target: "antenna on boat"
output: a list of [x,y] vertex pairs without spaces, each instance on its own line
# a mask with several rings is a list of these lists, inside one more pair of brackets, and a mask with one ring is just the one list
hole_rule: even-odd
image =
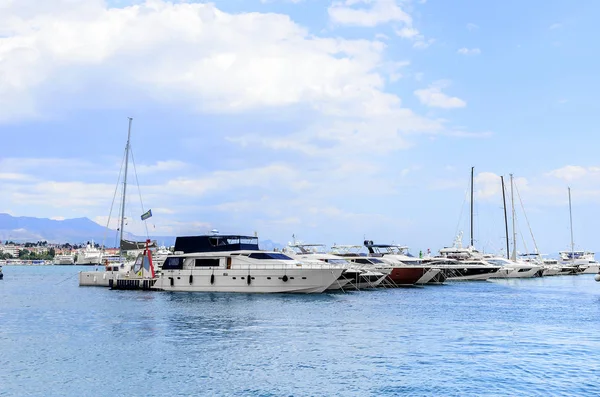
[[474,202],[473,204],[474,192],[474,188],[473,184],[474,178],[474,167],[472,167],[471,172],[471,195],[470,216],[470,246],[472,247],[474,246],[473,229],[473,208]]
[[504,179],[502,175],[501,177],[502,193],[503,198],[504,210],[505,227],[506,243],[506,253],[507,259],[511,259],[510,258],[509,240],[508,224],[507,213],[506,205],[505,188]]
[[125,161],[125,165],[123,187],[123,193],[121,209],[120,231],[119,254],[120,258],[122,258],[123,250],[122,246],[123,236],[123,229],[125,218],[124,213],[125,215],[125,209],[126,193],[127,183],[128,165],[130,145],[131,128],[132,124],[132,117],[128,117],[129,121],[128,132],[128,137],[126,146]]

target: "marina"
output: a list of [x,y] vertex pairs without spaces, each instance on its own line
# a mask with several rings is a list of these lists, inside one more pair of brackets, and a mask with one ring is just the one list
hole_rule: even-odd
[[[316,294],[185,293],[140,291],[112,291],[107,288],[78,288],[75,275],[85,266],[13,266],[0,286],[2,329],[0,340],[3,369],[0,373],[3,394],[12,395],[50,395],[75,395],[131,395],[162,396],[175,390],[182,395],[308,395],[319,389],[318,395],[440,395],[451,396],[474,395],[597,395],[596,369],[600,366],[600,338],[593,330],[600,326],[600,288],[591,274],[521,279],[494,279],[483,282],[448,282],[444,285],[413,288],[388,288]],[[120,371],[107,371],[119,356]]]

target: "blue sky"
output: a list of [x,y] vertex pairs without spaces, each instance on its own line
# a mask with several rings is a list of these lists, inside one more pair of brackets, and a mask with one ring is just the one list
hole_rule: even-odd
[[[301,240],[330,244],[360,244],[364,238],[409,245],[413,251],[450,245],[459,229],[468,234],[468,192],[470,167],[476,166],[476,242],[481,249],[498,250],[504,246],[500,175],[514,174],[525,212],[519,207],[517,222],[530,251],[532,246],[526,215],[540,251],[555,252],[569,245],[567,186],[572,186],[575,246],[595,250],[600,201],[597,120],[599,87],[596,15],[600,13],[600,3],[594,1],[356,0],[324,1],[309,0],[217,1],[211,3],[156,0],[140,1],[63,0],[0,2],[0,133],[3,149],[0,159],[0,211],[19,216],[62,218],[87,217],[105,224],[110,209],[126,137],[128,116],[134,117],[132,143],[144,206],[153,210],[150,231],[158,235],[201,233],[216,228],[223,232],[258,233],[261,238],[286,243],[294,233]],[[138,194],[127,197],[131,231],[142,233]]]

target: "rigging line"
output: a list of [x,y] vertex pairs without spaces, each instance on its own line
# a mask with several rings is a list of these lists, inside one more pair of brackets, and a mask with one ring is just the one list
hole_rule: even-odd
[[[529,253],[525,239],[523,233],[520,233],[520,237],[521,237],[524,248],[524,251],[526,254]],[[517,230],[520,230],[520,227],[518,218],[516,218],[515,221]]]
[[539,252],[537,244],[533,233],[526,213],[524,207],[519,191],[518,187],[515,183],[515,188],[518,197],[525,217],[529,230],[531,236],[533,241],[535,252],[537,254],[539,254]]
[[461,206],[461,210],[459,216],[458,222],[456,227],[454,236],[456,236],[459,234],[459,230],[461,225],[461,221],[463,216],[465,204],[467,200],[467,197],[469,193],[468,189],[466,192],[465,190],[463,202]]
[[116,184],[110,209],[106,228],[104,232],[102,243],[104,247],[106,236],[108,233],[109,229],[110,221],[112,214],[116,197],[116,196],[121,178],[124,163],[125,159],[125,153],[122,160],[117,184]]
[[[132,148],[130,147],[131,157],[134,170],[135,177],[139,195],[141,207],[142,207],[142,213],[145,213],[145,211],[142,198],[141,191],[138,178],[135,162]],[[149,235],[147,223],[148,222],[144,221],[144,224],[146,232],[146,238],[149,239]]]

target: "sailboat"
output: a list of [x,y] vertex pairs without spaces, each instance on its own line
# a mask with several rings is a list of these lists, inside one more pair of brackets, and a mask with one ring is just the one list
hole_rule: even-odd
[[513,241],[513,249],[511,254],[509,254],[509,246],[510,242],[508,232],[508,220],[506,206],[506,201],[504,183],[504,177],[501,176],[502,191],[503,197],[506,240],[506,246],[507,258],[489,255],[484,255],[487,262],[500,266],[500,270],[491,277],[494,278],[528,278],[540,275],[542,268],[532,261],[524,261],[517,258],[516,239],[517,234],[516,229],[516,214],[514,202],[514,190],[513,175],[510,174],[511,197],[512,217]]
[[593,252],[581,250],[575,250],[574,246],[572,214],[571,195],[571,190],[569,186],[568,190],[570,223],[570,230],[571,238],[570,251],[560,251],[559,254],[562,264],[572,268],[571,274],[586,273],[592,274],[600,272],[600,265],[596,260]]
[[[119,225],[120,240],[119,261],[116,263],[105,260],[105,270],[88,271],[79,273],[79,286],[98,286],[109,287],[119,289],[150,289],[156,281],[154,267],[150,248],[156,245],[148,239],[142,243],[124,240],[125,212],[125,207],[127,188],[128,164],[129,165],[132,118],[129,118],[128,136],[125,151],[123,186]],[[133,249],[139,250],[143,248],[143,253],[139,255],[134,262],[124,260],[124,251]],[[151,216],[151,211],[147,211],[140,217],[144,220]]]
[[451,281],[463,281],[478,280],[483,281],[487,280],[499,270],[500,266],[491,263],[484,259],[484,255],[477,250],[474,246],[474,184],[474,166],[471,169],[471,180],[470,228],[470,244],[467,248],[462,246],[462,232],[460,232],[456,238],[452,247],[446,247],[439,250],[439,256],[433,257],[428,257],[423,260],[423,264],[429,265],[441,271],[446,280]]

